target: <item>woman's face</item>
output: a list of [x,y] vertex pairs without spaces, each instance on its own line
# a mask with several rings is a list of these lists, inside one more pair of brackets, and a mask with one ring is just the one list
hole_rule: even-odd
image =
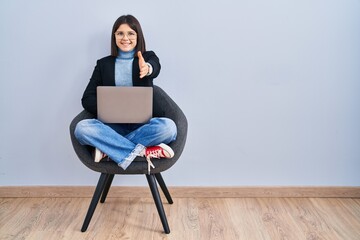
[[126,52],[131,51],[136,48],[137,42],[137,36],[136,32],[132,29],[130,28],[128,24],[121,24],[114,34],[115,34],[115,38],[117,47],[122,51]]

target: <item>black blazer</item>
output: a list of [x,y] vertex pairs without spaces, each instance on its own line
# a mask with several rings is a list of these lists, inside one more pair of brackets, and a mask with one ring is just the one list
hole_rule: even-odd
[[[82,99],[82,104],[84,108],[91,113],[95,115],[97,114],[97,107],[96,90],[97,86],[115,86],[115,63],[116,57],[112,56],[108,56],[98,60],[89,83],[88,84],[84,92]],[[147,51],[142,54],[146,62],[150,63],[153,68],[152,74],[141,79],[140,78],[139,59],[135,53],[133,64],[133,72],[132,74],[133,86],[153,86],[153,79],[159,75],[161,67],[159,59],[153,51]]]

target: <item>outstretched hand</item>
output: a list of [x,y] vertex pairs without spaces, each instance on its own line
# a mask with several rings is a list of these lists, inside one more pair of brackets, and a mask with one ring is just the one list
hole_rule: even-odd
[[147,75],[149,71],[149,67],[146,63],[140,51],[138,51],[137,56],[138,54],[139,61],[140,77],[141,78],[145,77]]

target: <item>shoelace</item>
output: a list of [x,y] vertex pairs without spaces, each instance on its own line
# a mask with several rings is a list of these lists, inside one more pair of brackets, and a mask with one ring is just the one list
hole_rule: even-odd
[[149,154],[146,158],[146,159],[148,163],[148,173],[150,176],[150,165],[152,168],[156,168],[155,167],[151,161],[150,159],[151,157]]
[[161,158],[162,156],[161,150],[159,149],[160,150],[155,150],[151,151],[147,154],[146,159],[148,163],[148,173],[150,176],[150,172],[151,168],[149,167],[155,168],[155,167],[151,161],[150,159],[153,158]]

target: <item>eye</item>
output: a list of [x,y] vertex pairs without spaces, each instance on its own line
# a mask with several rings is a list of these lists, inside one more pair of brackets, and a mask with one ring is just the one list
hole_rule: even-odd
[[115,35],[120,37],[124,36],[124,33],[122,32],[115,32]]
[[135,36],[136,35],[135,32],[130,32],[129,31],[128,36]]

